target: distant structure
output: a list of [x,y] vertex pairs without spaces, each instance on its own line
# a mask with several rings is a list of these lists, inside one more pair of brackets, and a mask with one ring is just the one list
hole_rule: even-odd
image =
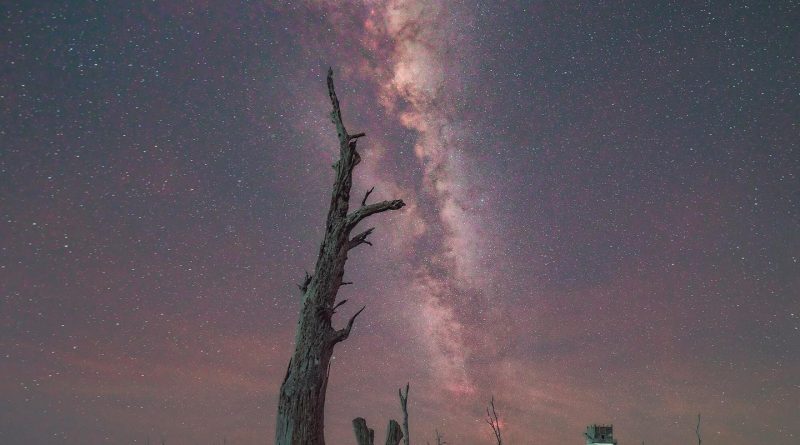
[[613,425],[598,425],[597,424],[588,426],[584,435],[586,438],[586,445],[617,445],[617,441],[613,437]]

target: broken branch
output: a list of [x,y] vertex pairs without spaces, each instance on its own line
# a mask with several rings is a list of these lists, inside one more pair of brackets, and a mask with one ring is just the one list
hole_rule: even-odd
[[352,249],[362,244],[367,244],[373,246],[371,242],[367,240],[367,237],[374,231],[374,227],[360,233],[352,238],[348,243],[348,250]]
[[348,301],[347,299],[343,299],[343,300],[335,304],[331,309],[332,313],[339,307],[343,305]]
[[354,212],[347,216],[347,226],[352,229],[354,227],[362,220],[374,214],[390,210],[397,210],[406,205],[402,200],[393,200],[391,201],[384,201],[377,203],[366,205],[364,205]]
[[366,205],[366,201],[371,193],[373,192],[375,187],[374,186],[368,190],[365,194],[363,199],[362,200],[361,205],[362,207]]
[[349,320],[346,327],[336,331],[332,340],[336,343],[346,340],[348,338],[355,320],[358,315],[365,309],[364,305],[360,310],[355,313]]
[[328,69],[327,78],[327,85],[330,99],[332,104],[331,119],[336,127],[341,146],[346,148],[348,141],[348,135],[342,120],[340,105],[336,95],[333,80],[333,72],[332,67]]
[[312,279],[312,275],[310,275],[306,270],[305,272],[305,277],[302,284],[297,285],[300,290],[305,294]]

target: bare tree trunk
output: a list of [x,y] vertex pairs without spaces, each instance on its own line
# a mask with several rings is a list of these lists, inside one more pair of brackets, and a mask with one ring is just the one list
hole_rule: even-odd
[[501,431],[498,417],[495,408],[493,395],[492,397],[490,407],[491,408],[487,407],[487,422],[491,427],[495,437],[497,445],[502,445]]
[[402,389],[398,389],[401,404],[401,408],[403,413],[403,427],[404,441],[404,445],[409,445],[410,441],[408,426],[408,412],[407,407],[408,395],[410,384],[408,382],[405,388],[405,393],[403,393]]
[[299,288],[303,294],[300,314],[295,339],[295,350],[290,360],[280,391],[275,436],[275,445],[324,445],[324,407],[331,357],[336,344],[348,338],[356,317],[363,311],[363,307],[352,316],[344,328],[334,330],[331,320],[336,309],[347,301],[335,302],[338,290],[343,283],[344,267],[350,250],[362,244],[372,245],[367,238],[375,228],[371,228],[351,237],[351,232],[361,220],[377,213],[399,209],[405,205],[402,200],[385,201],[367,205],[368,192],[357,210],[348,213],[353,168],[361,161],[356,148],[357,140],[365,135],[361,133],[351,135],[345,130],[333,82],[333,71],[328,70],[327,85],[332,107],[331,118],[337,130],[340,149],[340,158],[333,166],[336,172],[324,237],[322,241],[313,275],[307,275]]

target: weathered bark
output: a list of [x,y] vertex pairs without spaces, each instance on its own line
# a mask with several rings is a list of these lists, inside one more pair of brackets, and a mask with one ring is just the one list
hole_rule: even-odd
[[408,382],[405,388],[405,393],[403,393],[402,388],[398,390],[401,406],[403,414],[403,435],[404,445],[409,445],[410,441],[409,431],[408,426],[408,412],[407,407],[408,395],[410,384]]
[[336,128],[339,142],[340,159],[333,166],[336,172],[324,234],[313,275],[307,275],[300,287],[303,296],[295,340],[295,349],[290,361],[280,391],[275,436],[275,445],[324,445],[324,407],[331,357],[336,344],[348,338],[356,317],[363,311],[363,307],[352,316],[344,328],[334,330],[331,320],[335,310],[345,301],[335,304],[338,289],[343,283],[344,268],[349,250],[362,244],[371,244],[367,239],[373,229],[367,230],[351,238],[351,232],[360,221],[374,214],[403,207],[403,200],[385,201],[373,204],[366,204],[366,196],[360,208],[348,214],[353,169],[360,161],[360,156],[356,150],[357,140],[365,135],[361,133],[350,135],[343,124],[338,98],[334,89],[332,70],[329,70],[327,78],[328,91],[332,106],[331,118]]

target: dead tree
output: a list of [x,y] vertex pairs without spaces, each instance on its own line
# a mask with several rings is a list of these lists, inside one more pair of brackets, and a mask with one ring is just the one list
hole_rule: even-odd
[[496,440],[497,445],[502,445],[501,431],[498,417],[495,408],[493,395],[489,406],[491,407],[487,407],[487,417],[486,421],[491,427]]
[[404,445],[409,445],[410,441],[408,426],[408,412],[407,407],[408,395],[410,384],[408,382],[405,388],[405,392],[404,394],[402,388],[398,390],[401,406],[403,414],[403,423]]
[[365,133],[349,134],[344,125],[333,82],[333,72],[329,69],[327,77],[328,92],[332,106],[331,119],[336,128],[339,145],[339,158],[333,166],[336,173],[324,233],[313,275],[307,275],[299,287],[303,295],[295,339],[295,348],[280,389],[275,436],[275,445],[324,445],[324,410],[326,390],[330,368],[330,361],[335,345],[347,339],[350,334],[356,318],[365,308],[358,310],[341,330],[332,327],[332,315],[346,300],[335,303],[338,290],[343,283],[344,268],[349,251],[363,244],[371,245],[368,237],[375,228],[371,228],[351,236],[351,232],[363,220],[372,215],[387,211],[400,209],[405,203],[401,200],[384,201],[372,204],[366,204],[367,195],[356,210],[349,212],[350,196],[353,169],[361,160],[356,148],[358,139],[364,137]]
[[[366,420],[360,417],[353,420],[354,431],[358,445],[374,445],[374,430],[367,427]],[[398,445],[400,441],[403,437],[403,433],[400,426],[393,418],[388,424],[385,445]]]
[[442,434],[436,428],[435,432],[436,436],[435,435],[436,441],[436,445],[445,445],[448,443],[446,442],[445,442]]
[[701,445],[701,437],[700,430],[701,414],[699,413],[698,412],[697,421],[696,433],[698,441],[698,445]]

